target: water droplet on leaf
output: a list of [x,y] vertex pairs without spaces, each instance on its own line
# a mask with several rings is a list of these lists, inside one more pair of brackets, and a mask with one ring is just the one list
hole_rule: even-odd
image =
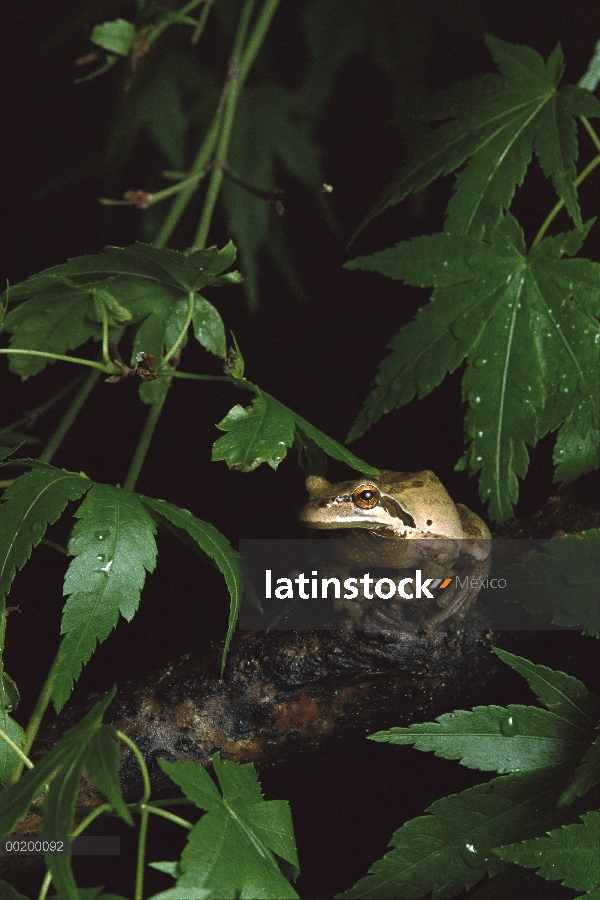
[[460,855],[466,864],[471,868],[478,869],[485,867],[491,860],[491,856],[481,853],[475,845],[471,843],[466,843],[460,850]]
[[518,725],[516,721],[512,715],[502,719],[500,725],[500,729],[503,735],[508,736],[513,736],[518,734]]

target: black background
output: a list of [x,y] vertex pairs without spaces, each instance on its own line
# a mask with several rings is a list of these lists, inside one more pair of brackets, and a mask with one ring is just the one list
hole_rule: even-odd
[[[436,182],[416,204],[410,199],[371,223],[348,252],[345,242],[403,161],[403,139],[393,125],[392,84],[366,53],[343,64],[316,136],[323,149],[324,179],[335,187],[329,201],[341,227],[333,234],[324,223],[311,194],[282,170],[277,183],[285,189],[285,224],[294,263],[308,296],[300,303],[265,254],[262,260],[260,310],[250,316],[240,287],[210,294],[243,349],[248,377],[323,431],[342,442],[366,395],[388,340],[428,296],[375,274],[343,271],[343,261],[415,235],[440,230],[452,181]],[[144,141],[124,172],[102,175],[102,153],[120,87],[118,71],[75,87],[73,60],[88,51],[85,27],[52,43],[80,6],[56,0],[45,4],[11,2],[3,6],[1,73],[5,94],[2,111],[1,275],[13,284],[44,268],[113,243],[122,247],[142,237],[138,210],[107,211],[98,204],[98,195],[144,186],[165,165]],[[290,768],[260,773],[266,797],[291,801],[302,872],[297,888],[303,899],[328,897],[351,886],[381,856],[394,829],[438,798],[488,778],[452,763],[399,748],[368,743],[360,736],[338,748],[328,748]],[[210,447],[220,433],[213,427],[235,403],[249,400],[228,386],[175,382],[137,485],[138,491],[179,504],[218,527],[236,547],[239,538],[302,537],[295,515],[304,498],[303,475],[291,452],[275,473],[265,464],[251,474],[230,473],[224,463],[210,463]],[[75,690],[75,699],[136,677],[184,653],[199,653],[208,638],[223,634],[229,608],[222,578],[178,546],[169,535],[160,535],[158,569],[148,580],[139,612],[130,626],[123,621],[88,664]],[[485,31],[512,42],[529,44],[546,58],[560,39],[566,58],[565,82],[576,83],[586,69],[597,39],[597,3],[551,0],[510,5],[487,2],[406,4],[412,15],[426,17],[425,84],[431,90],[494,68],[482,38]],[[485,516],[475,480],[453,470],[464,448],[460,369],[430,396],[384,418],[351,448],[377,467],[404,470],[433,469],[454,497]],[[64,559],[42,545],[17,579],[9,603],[21,609],[9,618],[5,664],[23,694],[17,717],[24,724],[57,647]],[[146,413],[132,384],[110,385],[100,382],[53,462],[107,484],[122,483]],[[273,23],[269,49],[269,70],[290,87],[299,83],[308,61],[299,22],[305,3],[282,2]],[[73,375],[61,362],[23,384],[0,362],[0,422],[3,426],[53,393]],[[535,162],[513,207],[530,241],[556,198]],[[518,512],[537,509],[552,492],[552,436],[532,451],[530,470],[522,489]],[[561,667],[591,683],[590,656],[576,641],[571,648],[541,638],[528,654],[532,659]],[[507,673],[491,701],[534,702],[519,679]],[[190,344],[183,355],[183,370],[220,374],[218,363]],[[118,883],[103,862],[84,882],[131,894],[133,877]],[[582,190],[583,220],[596,213],[597,172]],[[35,435],[46,441],[66,406],[66,400],[38,424]],[[228,239],[223,221],[217,216],[209,240],[220,245]],[[158,844],[150,849],[150,859],[174,858],[178,851]],[[331,460],[328,475],[333,481],[351,477],[345,467]],[[70,525],[67,519],[52,528],[53,539],[66,542]],[[597,259],[597,239],[593,231],[585,250]],[[153,890],[169,886],[170,879],[157,874]],[[573,893],[554,886],[553,898]],[[582,162],[591,153],[583,136]],[[569,226],[567,218],[556,221],[557,231]],[[210,26],[203,46],[211,48]]]

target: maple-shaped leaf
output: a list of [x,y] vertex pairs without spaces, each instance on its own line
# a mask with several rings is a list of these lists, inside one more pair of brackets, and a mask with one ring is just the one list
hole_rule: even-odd
[[[187,324],[193,327],[194,337],[210,352],[224,359],[226,349],[224,327],[218,310],[199,293],[205,287],[240,282],[241,276],[236,272],[225,273],[235,260],[235,246],[230,242],[220,250],[212,248],[188,254],[140,243],[125,248],[107,247],[101,253],[75,258],[33,276],[5,292],[9,302],[24,301],[7,314],[4,326],[11,334],[11,348],[61,354],[80,346],[90,338],[101,339],[104,317],[109,328],[119,328],[128,323],[135,330],[131,363],[134,367],[139,353],[151,354],[159,358],[177,343],[178,354],[187,341]],[[11,354],[10,368],[23,376],[37,374],[50,360],[38,356]]]
[[129,622],[137,610],[146,572],[152,572],[155,566],[156,552],[154,523],[137,495],[114,487],[94,483],[75,515],[78,519],[68,545],[69,554],[74,557],[65,576],[64,594],[69,596],[63,611],[61,632],[64,636],[59,653],[59,660],[54,674],[53,697],[55,708],[59,711],[70,695],[73,683],[79,676],[83,664],[87,663],[98,643],[104,641],[117,623],[120,614]]
[[418,817],[406,823],[393,834],[390,843],[393,849],[371,867],[369,875],[361,879],[351,889],[335,896],[344,900],[356,900],[404,898],[412,900],[431,895],[437,900],[453,897],[464,888],[469,889],[487,874],[492,877],[505,868],[492,849],[508,842],[504,835],[513,835],[510,841],[532,838],[547,830],[577,820],[573,808],[558,809],[556,803],[566,776],[566,768],[557,766],[552,769],[507,775],[436,801],[427,809],[428,815]]
[[294,443],[297,430],[303,433],[328,455],[346,463],[351,467],[366,474],[378,475],[378,471],[361,460],[345,448],[268,394],[246,380],[239,384],[250,389],[257,395],[249,407],[236,405],[216,427],[228,433],[214,443],[212,453],[212,461],[225,460],[230,468],[249,472],[265,461],[275,470]]
[[557,45],[545,65],[541,56],[529,47],[511,44],[489,35],[485,40],[502,75],[485,75],[451,86],[430,102],[429,119],[448,119],[417,144],[393,184],[387,188],[358,230],[389,206],[398,203],[410,193],[421,190],[439,176],[449,174],[470,160],[456,179],[453,196],[448,206],[445,230],[452,233],[483,234],[494,228],[503,212],[508,209],[517,186],[521,184],[534,151],[546,176],[550,179],[576,225],[582,225],[575,184],[578,150],[575,115],[600,116],[600,102],[585,88],[572,86],[558,87],[564,68],[561,48]]
[[600,882],[600,811],[590,811],[581,816],[581,823],[573,823],[549,832],[547,836],[539,837],[495,849],[495,853],[503,860],[537,870],[537,874],[550,881],[560,880],[562,885],[580,891],[597,892]]
[[[281,164],[296,178],[316,193],[321,188],[323,178],[319,162],[320,152],[312,138],[316,117],[314,107],[308,103],[301,93],[271,82],[246,86],[238,102],[227,161],[233,172],[247,184],[260,191],[269,192],[278,187],[275,178],[276,165]],[[303,292],[292,267],[284,241],[280,217],[269,203],[244,189],[230,179],[224,178],[222,195],[231,234],[239,249],[245,280],[244,285],[251,307],[257,306],[258,290],[258,259],[261,249],[266,248],[297,294]]]
[[160,867],[177,875],[177,886],[154,895],[153,900],[167,900],[186,897],[258,897],[275,900],[291,900],[298,896],[279,868],[275,855],[289,864],[295,880],[299,871],[290,810],[287,801],[265,801],[253,765],[221,761],[218,752],[213,758],[214,771],[220,785],[220,791],[206,770],[190,761],[175,764],[159,759],[159,765],[195,805],[206,812],[188,835],[187,843],[176,870]]
[[584,259],[561,259],[561,255],[575,253],[592,225],[542,241],[527,254],[522,229],[509,213],[484,240],[472,235],[442,233],[420,237],[345,264],[347,268],[377,271],[415,286],[435,286],[430,302],[390,342],[392,353],[380,365],[373,388],[348,437],[351,441],[386,413],[430,392],[466,358],[463,393],[469,404],[465,425],[471,444],[461,464],[473,474],[481,469],[480,496],[490,502],[490,514],[495,520],[509,518],[518,494],[517,476],[525,476],[529,461],[527,445],[533,446],[551,429],[588,430],[589,440],[577,446],[569,437],[561,443],[561,459],[570,473],[582,474],[597,465],[597,455],[588,450],[599,427],[600,407],[599,361],[600,265]]

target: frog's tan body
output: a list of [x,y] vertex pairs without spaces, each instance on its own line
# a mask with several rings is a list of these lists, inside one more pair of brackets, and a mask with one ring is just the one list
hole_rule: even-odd
[[[451,616],[462,619],[480,588],[469,585],[473,579],[479,582],[489,572],[491,535],[485,523],[464,505],[454,503],[434,472],[425,470],[412,473],[384,471],[377,477],[332,484],[319,477],[309,477],[306,482],[309,500],[299,514],[300,521],[313,529],[339,530],[339,537],[351,537],[352,541],[336,543],[336,558],[346,569],[359,566],[390,567],[402,570],[420,567],[425,578],[437,578],[451,574],[453,565],[467,573],[469,583],[440,598],[443,603],[443,610],[424,623],[425,630],[432,630]],[[357,617],[361,604],[345,603],[353,615]]]

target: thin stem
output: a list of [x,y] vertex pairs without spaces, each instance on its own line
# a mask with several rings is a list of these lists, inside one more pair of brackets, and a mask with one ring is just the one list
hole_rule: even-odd
[[26,754],[24,754],[20,747],[11,739],[5,731],[0,728],[0,739],[4,741],[9,748],[20,758],[22,765],[30,769],[34,769],[34,765],[29,759]]
[[178,378],[198,380],[209,381],[214,381],[229,382],[233,383],[233,379],[229,376],[218,376],[204,375],[182,372],[175,370],[170,373],[171,377]]
[[143,431],[138,442],[131,464],[123,485],[123,489],[129,491],[133,491],[134,489],[150,445],[151,440],[163,407],[168,388],[167,388],[158,402],[150,406]]
[[[28,754],[39,729],[42,719],[51,699],[53,685],[55,674],[59,659],[59,654],[58,652],[49,671],[25,731],[25,737],[23,747],[23,754]],[[17,782],[21,775],[24,765],[23,761],[20,761],[13,770],[9,776],[8,783],[13,784]]]
[[600,151],[600,139],[596,133],[593,127],[585,115],[580,117],[583,124],[591,138],[597,150]]
[[151,792],[151,784],[145,760],[138,746],[128,735],[117,729],[116,735],[119,740],[126,744],[135,756],[140,767],[143,785],[143,795],[139,802],[141,804],[148,803]]
[[178,193],[153,244],[159,248],[164,247],[170,238],[196,188],[198,179],[206,174],[204,170],[212,156],[218,135],[222,114],[222,109],[218,108],[202,145],[191,167],[187,185]]
[[100,307],[102,322],[102,355],[105,365],[110,367],[112,362],[109,355],[109,337],[108,316],[105,304],[100,299],[96,297],[98,303]]
[[172,346],[168,348],[158,368],[162,369],[172,358],[177,356],[180,349],[186,337],[188,329],[191,323],[193,316],[195,297],[194,291],[188,292],[188,306],[184,323],[175,341]]
[[110,369],[103,363],[92,360],[40,351],[12,348],[0,348],[0,354],[19,354],[29,356],[36,356],[54,360],[75,363],[97,369],[107,374],[114,374],[118,372],[117,368],[111,364]]
[[92,371],[87,377],[66,411],[59,424],[39,458],[41,462],[49,463],[58,449],[63,440],[99,378],[100,373],[97,371]]
[[41,886],[40,891],[38,895],[38,900],[45,900],[48,891],[52,880],[52,873],[49,871],[47,871]]
[[[555,205],[542,224],[532,243],[531,248],[535,247],[542,239],[548,228],[558,213],[565,204],[561,198]],[[575,179],[574,184],[577,187],[600,163],[600,155],[598,155],[583,169],[579,176]]]
[[194,827],[192,823],[182,818],[154,805],[154,804],[147,806],[143,804],[140,804],[140,808],[149,810],[148,812],[162,817],[172,822],[190,830]]
[[151,193],[146,193],[143,204],[133,199],[118,200],[104,197],[99,198],[99,202],[105,206],[137,206],[141,208],[146,209],[188,188],[194,189],[202,178],[206,176],[206,171],[189,176],[184,175],[176,184],[162,190]]
[[207,0],[198,20],[198,23],[192,37],[192,43],[197,44],[202,34],[209,14],[212,6],[213,0]]
[[265,0],[264,6],[259,15],[252,33],[248,41],[240,67],[240,86],[244,82],[258,52],[263,42],[280,0]]
[[91,811],[76,828],[71,831],[69,836],[74,837],[78,836],[90,825],[92,821],[105,812],[108,812],[113,810],[112,804],[108,803],[103,803]]
[[256,0],[246,0],[239,23],[227,77],[227,93],[221,130],[215,156],[217,164],[213,166],[210,180],[201,216],[193,245],[197,249],[204,248],[216,202],[223,178],[223,173],[219,163],[225,162],[227,154],[238,96],[242,83],[241,73],[242,67],[240,60],[254,6]]
[[241,89],[265,36],[278,4],[279,0],[266,0],[247,43],[238,68],[236,61],[240,58],[254,5],[254,0],[248,0],[241,17],[229,71],[230,83],[226,101],[222,127],[216,152],[216,156],[204,206],[193,245],[198,250],[205,246],[214,209],[223,179],[223,166],[226,162],[236,107]]
[[136,867],[136,872],[134,900],[143,900],[144,864],[145,866],[145,853],[147,838],[149,815],[148,807],[143,805],[141,809],[141,816],[138,840],[138,847]]

